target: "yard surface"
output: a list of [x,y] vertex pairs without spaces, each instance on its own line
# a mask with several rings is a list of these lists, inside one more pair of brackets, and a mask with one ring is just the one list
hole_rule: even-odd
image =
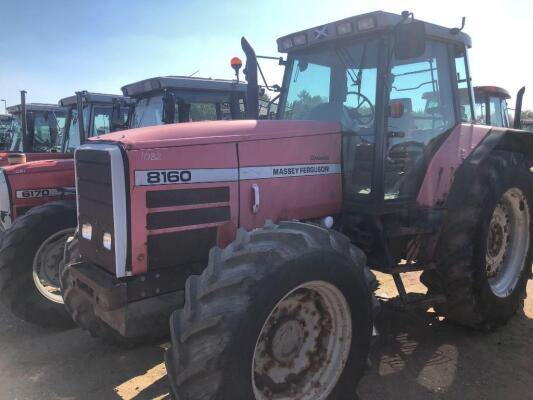
[[[430,312],[403,312],[386,310],[382,319],[386,321],[372,349],[372,367],[361,383],[359,393],[361,400],[484,399],[533,399],[533,281],[528,286],[529,296],[524,310],[505,327],[494,333],[474,332],[450,325],[433,317]],[[165,367],[162,362],[165,344],[127,350],[105,345],[76,328],[60,332],[41,329],[17,320],[0,307],[0,400],[136,399],[168,399]],[[397,295],[389,278],[380,276],[382,296],[392,297]],[[416,276],[406,278],[408,289],[424,292],[422,286],[417,283]]]

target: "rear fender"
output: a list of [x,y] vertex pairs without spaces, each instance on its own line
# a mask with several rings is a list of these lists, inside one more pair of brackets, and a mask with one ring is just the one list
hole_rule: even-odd
[[504,128],[493,127],[489,132],[485,138],[474,150],[457,171],[446,204],[446,208],[451,210],[459,208],[464,202],[471,186],[479,172],[479,168],[493,151],[500,150],[521,153],[525,155],[533,164],[533,133],[527,131]]

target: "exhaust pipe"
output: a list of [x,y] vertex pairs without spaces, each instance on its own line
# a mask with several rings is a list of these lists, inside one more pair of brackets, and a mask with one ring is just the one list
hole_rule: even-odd
[[523,96],[525,92],[525,87],[523,87],[518,91],[516,100],[515,111],[513,127],[515,129],[522,129],[521,117]]
[[247,40],[242,36],[241,43],[242,49],[246,56],[246,61],[245,68],[243,71],[247,81],[246,101],[247,109],[246,115],[247,119],[257,120],[259,116],[259,90],[257,72],[257,58],[254,50]]

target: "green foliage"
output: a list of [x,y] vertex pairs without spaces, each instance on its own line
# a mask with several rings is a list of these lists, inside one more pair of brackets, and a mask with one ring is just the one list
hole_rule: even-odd
[[533,111],[531,110],[523,110],[521,114],[521,119],[533,119]]
[[326,101],[328,100],[320,96],[311,96],[309,92],[303,89],[297,96],[299,98],[288,105],[286,113],[287,113],[286,118],[291,119],[309,119],[310,111],[320,104],[328,102]]

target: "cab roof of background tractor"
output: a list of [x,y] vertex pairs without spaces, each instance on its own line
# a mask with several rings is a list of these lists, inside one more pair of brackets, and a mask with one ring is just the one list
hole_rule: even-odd
[[500,87],[492,86],[475,86],[474,89],[476,97],[481,96],[485,97],[490,96],[495,96],[504,99],[510,99],[511,97],[510,93],[505,89]]
[[[49,111],[56,112],[67,111],[64,107],[55,104],[37,103],[27,103],[26,108],[27,112],[45,112]],[[21,104],[15,105],[7,107],[7,111],[11,114],[20,114],[22,111],[22,106]]]
[[165,89],[200,91],[204,92],[207,91],[225,93],[237,91],[236,92],[246,93],[247,84],[230,80],[216,79],[195,77],[175,76],[165,76],[147,79],[124,86],[121,90],[125,96],[140,96],[152,92],[161,91]]
[[[363,37],[369,34],[374,35],[379,32],[385,32],[394,30],[398,26],[407,18],[402,15],[395,14],[381,11],[377,11],[344,19],[294,33],[282,37],[277,40],[278,48],[278,52],[287,53],[323,44],[329,42],[348,38],[353,40],[356,37]],[[452,29],[425,22],[424,23],[426,37],[457,42],[465,45],[471,48],[471,37],[456,28]]]
[[[81,93],[81,97],[84,104],[89,103],[93,103],[114,104],[115,101],[119,101],[123,103],[128,104],[132,103],[132,100],[128,97],[120,95],[96,93],[92,92],[82,91]],[[59,105],[64,107],[77,106],[77,96],[73,95],[62,99],[58,103]]]

